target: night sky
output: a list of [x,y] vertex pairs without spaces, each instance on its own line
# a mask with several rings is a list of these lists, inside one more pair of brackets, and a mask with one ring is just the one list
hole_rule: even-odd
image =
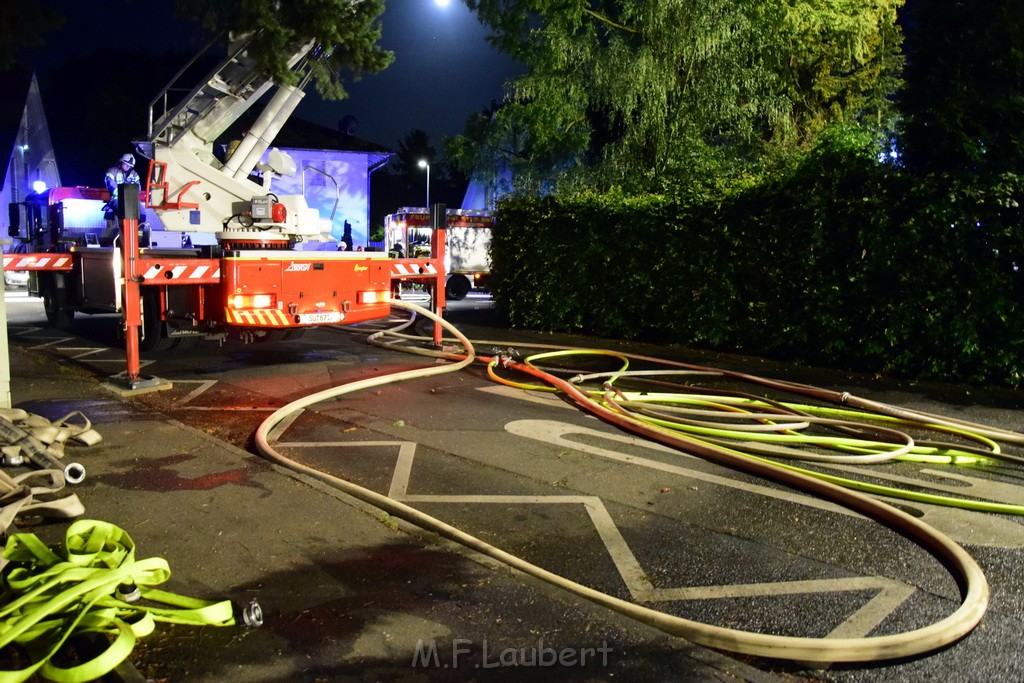
[[492,99],[502,100],[502,82],[524,70],[515,61],[493,49],[485,40],[486,30],[459,0],[452,0],[447,8],[439,8],[433,0],[389,0],[382,21],[383,31],[381,46],[395,53],[395,60],[387,70],[351,86],[349,100],[324,104],[307,97],[297,115],[324,125],[334,126],[346,114],[355,115],[359,125],[357,136],[388,146],[395,146],[400,138],[414,128],[425,129],[435,147],[440,148],[441,137],[461,133],[468,115],[488,107]]
[[[393,148],[410,131],[419,127],[428,133],[432,145],[440,149],[442,137],[461,133],[467,116],[502,98],[504,80],[523,71],[516,62],[492,49],[485,39],[486,30],[459,0],[453,0],[444,8],[434,0],[387,0],[387,8],[381,20],[383,30],[381,46],[396,53],[394,63],[385,71],[348,86],[350,98],[339,102],[322,102],[311,88],[296,115],[334,129],[345,115],[355,115],[358,125],[356,136]],[[26,53],[28,63],[42,75],[71,59],[82,57],[104,47],[144,49],[157,55],[177,51],[193,54],[202,46],[202,37],[195,24],[173,18],[174,0],[112,0],[100,4],[71,0],[50,0],[47,4],[68,17],[65,27],[47,36],[47,48]],[[44,106],[60,98],[43,91]],[[165,83],[153,82],[154,97]],[[131,63],[110,68],[134,68]]]

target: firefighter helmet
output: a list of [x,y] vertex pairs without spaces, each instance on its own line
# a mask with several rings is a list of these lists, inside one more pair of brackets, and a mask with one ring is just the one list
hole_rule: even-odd
[[131,153],[126,153],[119,158],[119,163],[124,163],[133,168],[135,164],[135,158]]

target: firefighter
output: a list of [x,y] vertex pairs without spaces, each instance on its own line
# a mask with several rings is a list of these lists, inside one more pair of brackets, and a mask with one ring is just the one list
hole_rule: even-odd
[[115,165],[107,169],[104,180],[105,185],[111,196],[108,206],[108,210],[116,214],[117,204],[117,187],[122,184],[133,184],[140,185],[140,177],[134,169],[135,163],[135,158],[131,153],[126,153],[119,158]]
[[343,233],[341,240],[341,243],[346,244],[346,251],[352,251],[354,244],[353,245],[352,227],[348,220],[344,220]]
[[[118,186],[122,184],[130,184],[141,185],[140,177],[134,168],[135,164],[135,156],[130,153],[124,153],[114,165],[107,169],[104,179],[105,185],[110,194],[110,198],[104,207],[107,230],[101,243],[107,242],[106,246],[113,243],[119,233],[118,216]],[[143,226],[145,222],[145,214],[140,210],[140,227],[143,227],[143,234],[148,233]]]

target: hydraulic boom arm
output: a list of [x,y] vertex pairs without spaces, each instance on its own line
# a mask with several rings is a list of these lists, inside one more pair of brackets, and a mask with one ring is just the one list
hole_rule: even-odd
[[[329,223],[299,195],[276,195],[268,192],[271,176],[294,174],[295,164],[287,155],[272,149],[268,162],[260,162],[275,137],[301,101],[309,76],[309,62],[320,57],[321,50],[311,41],[295,46],[287,63],[297,76],[298,86],[279,84],[258,69],[250,53],[251,35],[232,39],[225,56],[209,74],[181,100],[172,104],[172,93],[183,91],[179,83],[191,65],[214,47],[212,43],[178,74],[151,103],[149,133],[146,147],[152,160],[148,181],[148,206],[156,210],[168,230],[213,232],[220,241],[276,244],[319,238],[329,232]],[[240,116],[276,88],[252,126],[227,156],[215,154],[214,143]],[[262,174],[262,183],[250,179],[254,171]]]

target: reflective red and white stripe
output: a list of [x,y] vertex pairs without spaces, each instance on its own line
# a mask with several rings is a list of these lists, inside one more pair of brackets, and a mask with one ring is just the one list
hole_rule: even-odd
[[143,274],[144,280],[156,280],[160,281],[173,280],[220,280],[220,267],[208,265],[189,265],[178,265],[168,268],[161,265],[155,265],[146,270]]
[[19,255],[4,255],[3,262],[5,270],[71,270],[73,263],[71,255],[27,254]]
[[433,264],[427,263],[417,263],[409,264],[397,263],[392,263],[391,270],[391,277],[398,277],[415,276],[426,275],[437,275],[437,269]]

